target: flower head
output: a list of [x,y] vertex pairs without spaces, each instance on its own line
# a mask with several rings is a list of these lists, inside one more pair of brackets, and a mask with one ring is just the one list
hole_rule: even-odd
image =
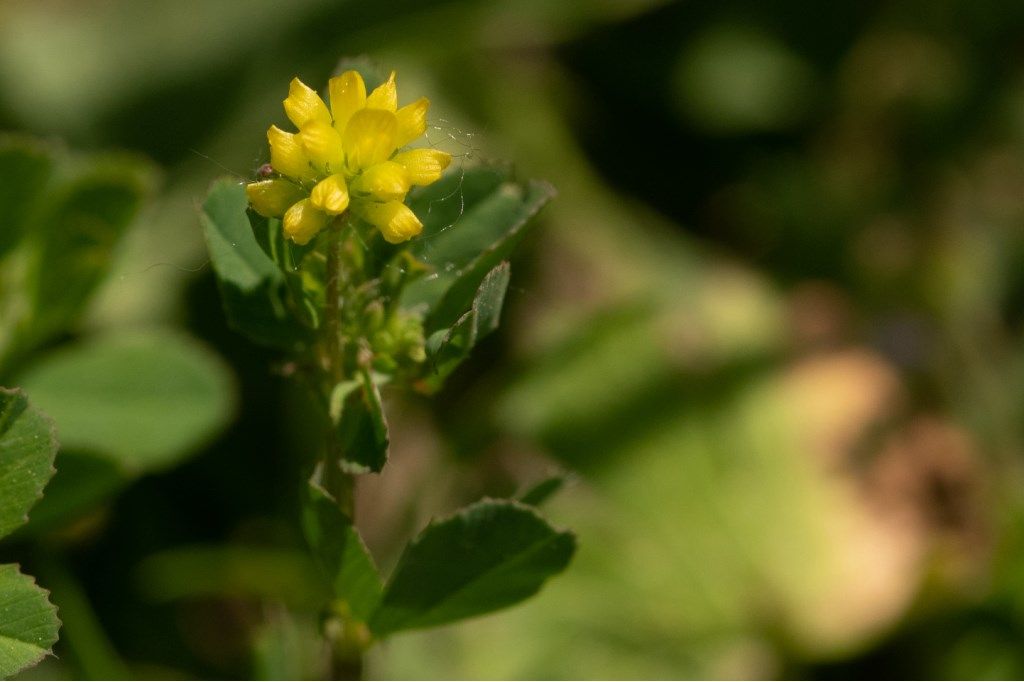
[[348,211],[377,227],[388,242],[401,243],[421,233],[423,225],[404,202],[410,187],[428,185],[438,180],[452,159],[447,153],[428,148],[398,151],[424,134],[429,101],[424,97],[399,109],[394,71],[387,81],[368,94],[362,77],[355,71],[347,71],[329,81],[329,107],[316,92],[296,78],[292,80],[284,105],[285,113],[298,130],[293,134],[271,125],[267,132],[270,149],[271,176],[251,183],[246,188],[251,207],[265,217],[282,217],[284,234],[298,244],[306,244],[335,217]]

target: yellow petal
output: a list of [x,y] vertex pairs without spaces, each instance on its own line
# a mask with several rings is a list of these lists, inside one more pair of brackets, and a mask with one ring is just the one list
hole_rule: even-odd
[[413,212],[404,204],[398,201],[392,201],[385,203],[360,202],[359,207],[361,216],[380,230],[386,241],[395,244],[406,241],[419,234],[422,230],[422,224]]
[[392,71],[387,81],[376,88],[368,95],[366,102],[366,108],[379,109],[395,112],[397,108],[397,96],[396,73]]
[[301,188],[288,180],[280,179],[271,179],[250,183],[246,187],[246,193],[250,204],[257,213],[266,217],[281,217],[291,205],[303,198],[304,194]]
[[294,78],[290,84],[288,97],[283,102],[286,114],[293,124],[301,129],[311,121],[320,121],[331,124],[331,116],[326,106],[315,90],[302,83],[298,78]]
[[396,155],[393,161],[405,168],[409,176],[410,183],[414,185],[428,185],[438,180],[451,161],[451,155],[442,151],[426,148],[406,151]]
[[341,137],[331,124],[318,120],[309,122],[298,134],[304,149],[311,162],[323,172],[327,173],[343,169],[344,155]]
[[421,136],[426,131],[426,115],[430,102],[425,96],[418,100],[397,110],[396,115],[398,123],[398,131],[396,141],[396,147],[402,147]]
[[390,161],[385,161],[369,168],[359,176],[353,183],[353,190],[359,194],[368,195],[379,201],[400,200],[404,198],[410,187],[409,175],[405,168],[397,163]]
[[352,117],[346,127],[343,139],[347,167],[350,172],[356,173],[388,159],[394,150],[397,125],[396,115],[388,111],[367,108],[356,112]]
[[310,165],[310,161],[297,135],[286,132],[272,125],[268,130],[267,135],[271,153],[271,166],[280,174],[300,180],[311,179],[316,172]]
[[365,84],[360,74],[356,71],[350,70],[330,79],[328,88],[332,115],[334,119],[334,127],[342,134],[353,113],[366,106],[366,93]]
[[283,222],[283,230],[286,236],[299,245],[305,245],[319,232],[326,226],[329,219],[327,215],[314,207],[309,199],[303,199],[290,207],[284,215]]
[[349,207],[349,193],[343,174],[334,174],[320,182],[313,189],[310,197],[311,205],[329,215],[340,215]]

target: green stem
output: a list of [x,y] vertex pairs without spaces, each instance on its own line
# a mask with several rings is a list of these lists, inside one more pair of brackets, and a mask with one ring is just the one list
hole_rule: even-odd
[[[322,366],[328,379],[328,395],[345,377],[342,339],[341,308],[344,303],[342,293],[343,285],[347,280],[342,256],[347,220],[343,214],[332,221],[328,231],[326,270],[326,308],[324,313]],[[353,636],[352,628],[357,625],[346,618],[332,616],[325,625],[324,635],[330,646],[330,678],[341,680],[357,680],[362,678],[363,668],[362,648]],[[347,516],[351,523],[355,524],[355,476],[343,470],[341,446],[338,440],[338,425],[331,421],[326,435],[326,452],[323,470],[323,485],[334,498],[340,510]]]
[[[345,216],[339,216],[331,222],[328,233],[326,271],[326,305],[323,331],[325,335],[322,363],[328,378],[328,393],[345,378],[345,369],[343,365],[342,350],[341,307],[344,303],[341,294],[341,286],[344,275],[342,257],[344,230],[346,223]],[[355,506],[354,502],[355,484],[354,476],[345,472],[342,466],[342,455],[337,433],[337,425],[332,423],[327,431],[326,456],[324,471],[324,487],[335,499],[342,512],[354,523],[355,519]]]

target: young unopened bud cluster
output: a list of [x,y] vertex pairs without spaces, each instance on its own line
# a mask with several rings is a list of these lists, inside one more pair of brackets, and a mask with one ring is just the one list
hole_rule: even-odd
[[388,315],[383,305],[377,300],[367,306],[363,319],[367,330],[374,357],[375,369],[387,373],[393,373],[405,367],[413,367],[426,361],[424,330],[420,316],[396,311]]

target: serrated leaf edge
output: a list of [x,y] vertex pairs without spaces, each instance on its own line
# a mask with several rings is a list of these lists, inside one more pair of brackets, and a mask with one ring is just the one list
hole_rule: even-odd
[[[11,529],[13,531],[27,524],[29,520],[29,513],[44,496],[45,489],[56,473],[55,462],[60,446],[56,423],[50,416],[40,409],[36,408],[26,392],[20,388],[8,388],[0,386],[0,392],[19,395],[25,399],[27,404],[27,409],[31,409],[42,418],[47,427],[47,435],[52,452],[48,471],[48,475],[34,498],[33,502],[26,510],[21,519],[21,523]],[[0,538],[7,537],[10,533],[0,536]]]
[[[34,575],[32,575],[23,571],[20,563],[15,562],[11,564],[0,564],[0,566],[6,565],[10,566],[14,566],[18,575],[26,579],[31,587],[43,594],[49,611],[53,614],[57,624],[57,631],[59,632],[63,625],[59,615],[59,608],[55,605],[51,599],[51,591],[39,585]],[[37,657],[27,662],[20,668],[11,672],[10,675],[16,674],[36,665],[48,656],[53,656],[53,645],[59,640],[59,636],[54,642]],[[24,642],[26,645],[31,643]]]

